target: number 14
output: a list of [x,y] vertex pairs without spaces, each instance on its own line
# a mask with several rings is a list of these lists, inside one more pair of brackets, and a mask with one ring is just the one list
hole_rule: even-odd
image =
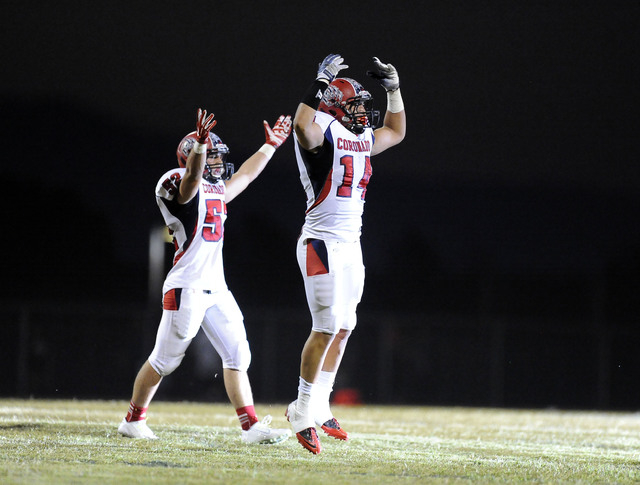
[[[353,156],[349,155],[345,155],[340,160],[340,164],[344,166],[344,173],[341,185],[337,188],[337,196],[342,197],[351,197],[352,195],[354,170],[353,165]],[[365,199],[366,189],[367,185],[372,174],[372,169],[369,156],[365,156],[365,167],[363,176],[357,186],[362,189],[361,198],[363,200]]]

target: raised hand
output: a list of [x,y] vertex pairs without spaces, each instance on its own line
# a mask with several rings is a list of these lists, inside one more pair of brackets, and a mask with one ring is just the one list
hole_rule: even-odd
[[196,136],[198,143],[202,144],[206,144],[208,140],[210,130],[216,125],[217,121],[214,120],[214,114],[212,113],[207,116],[207,111],[199,108],[197,113]]
[[271,129],[267,121],[263,121],[265,133],[266,143],[276,148],[280,147],[286,140],[290,134],[292,128],[291,115],[281,115]]
[[336,78],[340,70],[350,67],[341,63],[345,60],[338,54],[329,54],[319,65],[316,80],[326,80],[329,84]]
[[396,91],[399,87],[399,77],[396,68],[391,64],[383,64],[377,57],[373,57],[374,63],[377,71],[367,71],[367,75],[379,81],[386,91]]

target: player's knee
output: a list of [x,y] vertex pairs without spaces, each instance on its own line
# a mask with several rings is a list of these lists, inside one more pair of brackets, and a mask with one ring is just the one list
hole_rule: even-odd
[[149,363],[154,370],[162,377],[164,377],[170,374],[178,368],[183,359],[185,354],[174,356],[167,356],[160,358],[157,354],[153,353],[149,358]]
[[357,315],[355,311],[354,311],[348,315],[343,326],[344,329],[350,332],[356,327],[357,323]]
[[251,360],[251,353],[248,341],[246,339],[238,343],[233,351],[229,352],[229,354],[223,358],[223,367],[240,371],[246,372],[250,366]]
[[334,307],[327,307],[320,311],[313,314],[312,317],[312,330],[317,332],[335,335],[339,330],[340,327],[339,320],[333,308]]

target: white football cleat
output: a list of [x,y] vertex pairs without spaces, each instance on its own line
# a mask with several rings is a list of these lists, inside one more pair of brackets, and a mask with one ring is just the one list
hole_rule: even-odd
[[119,433],[126,437],[138,439],[147,439],[154,440],[158,438],[147,425],[145,420],[134,421],[130,422],[126,421],[125,417],[118,427],[118,433]]
[[289,429],[278,429],[270,428],[269,426],[272,420],[271,415],[266,415],[262,421],[254,423],[249,430],[242,430],[241,438],[243,442],[251,444],[274,444],[279,443],[287,439],[292,435]]

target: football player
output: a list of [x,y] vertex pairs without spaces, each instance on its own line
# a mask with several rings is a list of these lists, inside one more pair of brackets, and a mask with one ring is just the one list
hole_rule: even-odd
[[172,268],[167,274],[163,287],[163,311],[157,334],[155,346],[148,359],[142,366],[135,380],[128,413],[119,426],[118,432],[126,437],[153,439],[157,438],[145,422],[147,409],[164,376],[171,374],[180,364],[192,340],[201,327],[222,361],[225,389],[240,421],[242,441],[249,443],[277,443],[290,437],[290,429],[270,429],[271,416],[266,416],[261,422],[256,415],[250,383],[247,374],[251,356],[242,314],[225,281],[222,254],[224,235],[223,227],[227,216],[227,204],[233,200],[262,172],[277,149],[291,133],[291,116],[280,116],[272,129],[264,120],[265,144],[242,164],[234,174],[233,165],[225,160],[230,150],[219,137],[210,131],[216,123],[214,115],[198,109],[196,130],[183,138],[177,149],[178,168],[166,172],[156,185],[156,201],[173,238],[175,249]]
[[316,78],[298,106],[294,119],[295,150],[301,181],[307,197],[305,221],[297,245],[297,257],[312,318],[312,329],[302,351],[297,399],[289,405],[286,414],[300,443],[313,454],[321,453],[321,445],[316,433],[316,425],[333,438],[347,441],[348,435],[331,413],[329,399],[347,341],[356,324],[356,308],[362,296],[365,273],[360,243],[363,207],[369,181],[372,174],[371,157],[401,142],[405,136],[406,119],[397,70],[374,57],[375,70],[367,73],[379,81],[387,94],[387,108],[382,126],[376,128],[371,94],[352,78],[337,78],[339,72],[347,67],[339,54],[330,54],[319,65]]

